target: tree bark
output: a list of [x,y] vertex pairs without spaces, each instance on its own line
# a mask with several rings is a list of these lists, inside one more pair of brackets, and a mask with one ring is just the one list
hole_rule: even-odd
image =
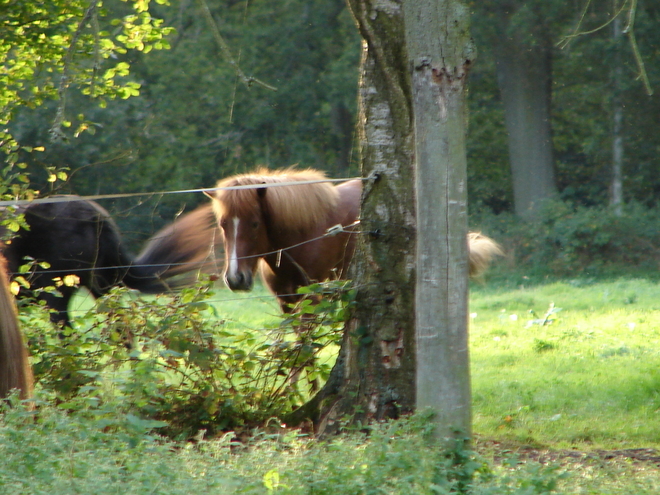
[[436,435],[441,438],[451,438],[457,434],[469,437],[471,428],[471,405],[468,342],[468,265],[467,232],[466,95],[468,70],[476,54],[469,33],[469,12],[461,2],[454,0],[403,0],[407,47],[411,72],[415,137],[417,221],[416,338],[417,347],[416,404],[418,409],[429,408],[435,412]]
[[508,22],[505,18],[500,21],[500,36],[496,41],[495,51],[498,83],[504,107],[506,129],[509,137],[508,141],[510,164],[513,181],[515,211],[517,215],[530,220],[535,218],[543,201],[555,195],[556,191],[551,123],[551,72],[552,46],[549,38],[531,27],[527,33],[508,34]]
[[[623,90],[622,85],[623,76],[621,47],[623,34],[621,24],[621,15],[614,18],[612,31],[613,41],[615,45],[614,62],[611,70],[612,74],[613,95],[612,102],[612,173],[611,179],[609,204],[613,207],[615,212],[618,216],[622,216],[623,196],[623,174],[624,152],[623,129],[623,121],[624,109],[622,99],[622,94]],[[616,0],[613,4],[615,12],[618,8]]]
[[[398,416],[429,405],[437,412],[439,437],[452,436],[457,428],[463,436],[470,431],[470,407],[467,341],[467,276],[465,130],[465,80],[471,55],[466,26],[467,11],[454,1],[424,1],[425,11],[410,10],[411,24],[405,26],[403,10],[406,1],[348,0],[364,40],[359,91],[359,126],[362,175],[374,179],[365,185],[362,201],[361,229],[372,234],[360,238],[350,275],[357,285],[357,307],[346,327],[340,355],[328,383],[309,407],[318,410],[317,431],[322,434],[338,430],[344,420],[357,424]],[[404,41],[406,32],[412,37],[415,57],[409,58]],[[424,223],[418,233],[417,217],[419,211]],[[415,174],[415,149],[420,168]],[[416,207],[415,183],[420,190]]]
[[342,418],[350,418],[353,423],[393,417],[413,411],[415,407],[415,270],[415,236],[416,228],[414,198],[413,131],[409,74],[405,50],[403,14],[400,1],[348,0],[364,40],[359,87],[359,114],[358,121],[362,175],[374,179],[365,183],[362,201],[361,230],[371,232],[370,236],[360,236],[350,275],[358,287],[357,308],[351,320],[347,323],[341,352],[329,383],[336,385],[321,392],[323,401],[318,426],[319,433],[335,432]]

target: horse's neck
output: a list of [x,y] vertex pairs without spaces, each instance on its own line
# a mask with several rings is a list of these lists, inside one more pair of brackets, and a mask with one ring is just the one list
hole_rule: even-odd
[[285,228],[282,226],[272,225],[267,228],[269,241],[269,254],[264,259],[274,273],[289,272],[293,266],[296,270],[300,270],[300,264],[305,265],[305,261],[299,258],[300,250],[294,249],[300,246],[304,249],[306,242],[319,236],[316,232],[306,233],[302,231],[293,229]]
[[322,226],[318,229],[310,231],[310,229],[292,228],[290,226],[271,222],[267,219],[265,219],[267,235],[269,240],[270,247],[270,251],[275,251],[290,248],[304,242],[319,236],[318,231],[326,227]]

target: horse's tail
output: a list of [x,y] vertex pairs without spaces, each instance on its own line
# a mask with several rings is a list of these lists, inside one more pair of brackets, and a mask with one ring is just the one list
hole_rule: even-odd
[[152,236],[142,251],[135,260],[123,280],[127,286],[148,293],[157,293],[186,286],[194,282],[199,272],[219,272],[216,254],[221,245],[221,238],[210,202],[184,215]]
[[0,256],[0,398],[6,397],[12,389],[19,389],[21,399],[27,399],[32,395],[33,385],[33,377],[31,368],[28,361],[28,353],[19,328],[14,299],[10,292],[4,257]]
[[503,251],[499,244],[493,240],[479,233],[473,232],[468,233],[469,263],[469,276],[472,278],[478,277],[484,273],[490,265],[494,257],[504,255]]

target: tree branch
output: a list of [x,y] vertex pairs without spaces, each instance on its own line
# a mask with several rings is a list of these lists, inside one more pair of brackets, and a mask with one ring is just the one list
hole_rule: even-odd
[[66,93],[69,83],[69,70],[73,57],[75,51],[75,47],[85,25],[97,8],[98,0],[91,0],[90,4],[83,16],[72,38],[64,58],[64,62],[58,90],[59,102],[54,120],[49,132],[52,141],[55,142],[67,139],[65,134],[62,130],[62,126],[64,119],[64,115],[66,104]]
[[208,6],[205,0],[199,0],[200,5],[210,27],[221,52],[229,64],[235,69],[237,74],[244,84],[249,88],[254,84],[257,84],[265,88],[273,91],[277,91],[277,88],[266,83],[252,76],[248,76],[243,72],[234,58],[228,45],[222,36],[215,22]]

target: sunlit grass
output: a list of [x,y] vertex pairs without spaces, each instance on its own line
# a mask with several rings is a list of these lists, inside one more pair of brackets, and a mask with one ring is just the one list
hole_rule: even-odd
[[[492,481],[477,476],[473,494],[548,493],[542,489],[530,491],[529,487],[553,481],[562,471],[570,475],[558,480],[557,493],[594,494],[654,494],[660,492],[660,472],[653,461],[632,460],[623,453],[607,461],[596,451],[660,447],[660,368],[660,288],[650,281],[624,279],[610,282],[574,281],[514,287],[510,284],[474,285],[471,294],[471,354],[475,447],[489,462]],[[52,493],[69,493],[73,489],[94,491],[99,480],[125,480],[122,493],[183,493],[210,489],[223,493],[265,493],[278,484],[276,493],[309,493],[312,486],[320,493],[376,493],[436,493],[428,484],[426,467],[438,452],[411,432],[400,435],[398,427],[381,437],[338,437],[328,444],[296,440],[296,432],[284,432],[284,437],[263,434],[269,441],[244,450],[229,445],[230,436],[210,438],[204,444],[124,445],[123,435],[104,437],[81,419],[61,417],[51,429],[19,419],[1,429],[0,451],[5,453],[4,483],[0,474],[0,485],[20,493],[40,493],[46,485]],[[219,286],[212,298],[208,318],[221,319],[235,332],[273,329],[280,322],[279,309],[273,297],[260,285],[251,293],[233,293]],[[58,464],[60,446],[66,444],[75,457],[75,471],[70,462]],[[80,296],[75,312],[91,308],[91,302]],[[16,475],[29,463],[31,475]],[[96,493],[116,493],[115,487]],[[365,442],[382,442],[371,448]],[[560,466],[558,470],[546,467],[555,464]]]
[[[280,310],[275,298],[260,282],[256,283],[254,289],[249,292],[233,292],[226,288],[220,280],[215,286],[213,295],[207,301],[212,307],[208,312],[208,318],[225,320],[229,328],[237,328],[262,329],[279,322]],[[94,308],[94,299],[86,289],[82,288],[71,301],[70,310],[74,317],[79,316]],[[142,295],[145,300],[157,300],[158,296]]]
[[[660,410],[660,289],[656,284],[643,280],[621,280],[591,284],[561,283],[504,291],[491,287],[477,287],[471,293],[471,352],[474,416],[474,431],[484,436],[563,448],[620,448],[660,446],[660,431],[657,427]],[[554,303],[554,312],[547,316],[547,324],[541,324]]]

